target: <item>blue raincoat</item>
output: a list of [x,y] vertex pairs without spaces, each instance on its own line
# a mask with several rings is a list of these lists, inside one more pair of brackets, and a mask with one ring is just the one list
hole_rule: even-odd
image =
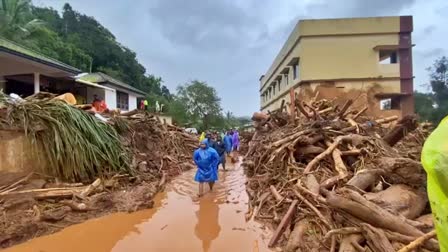
[[225,144],[227,154],[228,152],[229,154],[232,150],[232,137],[230,135],[226,134],[223,139],[223,140]]
[[217,168],[220,161],[220,158],[217,152],[212,148],[207,145],[206,149],[197,148],[194,153],[193,157],[194,161],[198,168],[195,177],[195,181],[200,182],[213,182],[218,180],[218,172]]

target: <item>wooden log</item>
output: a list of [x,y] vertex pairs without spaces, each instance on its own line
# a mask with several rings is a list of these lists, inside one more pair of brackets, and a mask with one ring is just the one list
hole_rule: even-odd
[[75,195],[81,193],[82,191],[85,187],[84,187],[80,190],[79,188],[71,188],[60,190],[54,190],[50,191],[38,192],[33,193],[33,197],[36,199],[41,199],[39,200],[46,199],[52,199],[71,198]]
[[324,240],[326,240],[333,236],[334,235],[340,235],[340,234],[344,235],[360,233],[363,231],[361,228],[357,227],[343,227],[345,228],[334,229],[326,233],[324,237]]
[[272,184],[270,187],[270,189],[272,194],[276,200],[277,202],[281,202],[284,199]]
[[339,174],[341,177],[345,177],[348,175],[348,171],[341,157],[341,151],[337,148],[335,148],[332,153],[332,157],[335,165],[335,169]]
[[298,137],[302,135],[310,134],[310,133],[314,131],[311,129],[307,129],[295,133],[289,136],[279,140],[271,144],[272,147],[277,147],[290,142]]
[[308,174],[307,176],[306,174],[305,183],[306,187],[314,194],[317,195],[315,196],[319,195],[319,192],[320,186],[316,178],[313,174]]
[[324,109],[323,109],[317,112],[319,114],[323,114],[327,112],[329,112],[333,110],[333,107],[329,107]]
[[163,187],[165,185],[166,181],[166,174],[164,171],[162,174],[162,177],[160,181],[159,182],[158,187],[159,189]]
[[421,231],[406,222],[404,217],[396,216],[367,200],[358,193],[348,189],[344,188],[339,190],[340,195],[333,191],[326,193],[326,198],[328,205],[334,208],[342,210],[357,218],[362,220],[374,226],[397,232],[403,234],[417,237],[423,234]]
[[351,118],[354,120],[355,120],[369,108],[366,106],[362,109],[356,114]]
[[85,203],[76,203],[72,201],[68,201],[64,200],[65,201],[61,201],[62,204],[70,207],[72,211],[81,212],[85,212],[93,209],[88,209]]
[[298,147],[295,151],[303,155],[318,154],[319,154],[326,150],[321,147],[312,145],[306,145],[308,146]]
[[[386,230],[385,229],[385,233],[387,237],[390,241],[393,241],[398,242],[404,244],[408,244],[416,240],[416,237],[410,236],[408,236],[394,232]],[[439,244],[437,240],[433,239],[430,239],[423,243],[421,247],[431,251],[439,251]]]
[[317,163],[318,163],[328,155],[332,153],[334,149],[338,146],[340,142],[348,140],[353,139],[354,136],[352,135],[347,135],[343,136],[338,136],[332,144],[323,152],[317,156],[311,161],[308,163],[304,171],[305,174],[309,173],[314,167]]
[[418,124],[417,119],[415,115],[407,115],[400,119],[397,123],[382,139],[391,146],[393,146],[410,132],[414,131],[417,128]]
[[102,181],[100,178],[97,178],[93,183],[83,190],[80,194],[81,197],[84,198],[88,196],[101,185]]
[[119,115],[123,116],[130,116],[138,114],[140,111],[141,110],[135,109],[127,112],[124,112]]
[[326,203],[326,201],[322,196],[311,191],[301,186],[299,182],[297,182],[296,185],[295,185],[300,192],[305,193],[311,196],[317,201],[321,203]]
[[25,177],[4,188],[1,189],[0,194],[0,195],[5,192],[9,192],[14,190],[11,189],[17,188],[17,186],[23,183],[26,183],[31,177],[34,173],[32,172]]
[[325,180],[320,184],[320,188],[323,188],[328,190],[339,183],[342,180],[346,179],[348,176],[348,174],[344,174],[342,175],[337,175],[329,178]]
[[398,251],[399,252],[408,252],[412,251],[420,246],[426,241],[436,236],[436,230],[432,230],[432,231],[421,236],[416,239],[412,242],[407,245]]
[[53,193],[57,194],[57,192],[61,192],[62,196],[64,193],[62,192],[69,191],[79,191],[84,189],[87,187],[76,187],[72,188],[53,188],[35,189],[25,190],[8,192],[0,193],[0,196],[12,195],[29,194],[38,194],[43,193],[41,194],[49,193]]
[[337,117],[342,118],[343,118],[345,113],[349,107],[353,104],[353,100],[350,99],[346,101],[342,108],[337,115]]
[[304,237],[305,234],[308,229],[309,225],[309,223],[306,218],[301,220],[295,223],[293,230],[290,235],[286,245],[285,248],[285,252],[295,252],[299,248],[303,241]]
[[[368,127],[371,125],[379,124],[383,124],[388,123],[394,121],[398,119],[398,116],[392,116],[385,118],[376,120],[372,123],[373,122],[367,122],[361,125],[361,127]],[[351,126],[340,130],[342,132],[349,132],[355,130],[356,130],[357,127],[355,126]]]
[[349,235],[343,238],[340,244],[339,251],[340,252],[356,252],[360,251],[364,252],[364,249],[359,245],[364,239],[363,235],[359,234],[351,234],[353,235]]
[[386,236],[383,230],[374,227],[368,224],[362,222],[361,226],[363,230],[364,237],[365,237],[368,245],[372,250],[374,252],[394,252],[395,250],[390,242]]
[[293,191],[297,197],[303,201],[314,213],[318,216],[325,225],[326,226],[330,229],[332,228],[329,222],[328,222],[326,217],[312,204],[303,196],[296,190],[293,189]]
[[308,113],[305,109],[301,102],[297,99],[295,102],[295,105],[298,110],[307,118],[308,118],[308,119],[312,117],[312,114]]
[[380,169],[367,169],[359,171],[347,182],[347,185],[353,186],[358,188],[362,190],[365,190],[370,186],[374,185],[379,176],[385,173],[385,171]]
[[268,244],[268,247],[272,248],[277,242],[287,227],[289,226],[296,211],[298,200],[294,200],[291,204],[287,212],[283,218],[282,219],[279,225],[275,231],[274,234]]

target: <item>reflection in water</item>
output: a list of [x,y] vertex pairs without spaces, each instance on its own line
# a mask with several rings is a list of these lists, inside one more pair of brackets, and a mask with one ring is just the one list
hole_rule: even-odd
[[266,244],[270,234],[268,230],[263,231],[256,222],[245,222],[244,213],[247,209],[248,196],[245,191],[245,180],[244,171],[239,166],[229,163],[226,173],[220,170],[219,179],[214,188],[213,192],[207,192],[200,200],[193,196],[197,194],[197,183],[193,181],[195,170],[188,171],[173,180],[166,188],[166,192],[158,194],[154,200],[155,208],[131,214],[120,213],[107,216],[69,227],[62,231],[52,235],[41,237],[8,249],[4,252],[78,252],[82,251],[91,252],[120,252],[135,251],[174,252],[197,251],[220,252],[236,251],[261,252],[268,251]]
[[203,251],[208,252],[210,248],[212,241],[217,238],[220,232],[221,228],[218,221],[219,213],[219,206],[210,199],[210,197],[205,197],[200,200],[199,205],[199,209],[196,214],[198,221],[195,227],[195,234],[202,242]]

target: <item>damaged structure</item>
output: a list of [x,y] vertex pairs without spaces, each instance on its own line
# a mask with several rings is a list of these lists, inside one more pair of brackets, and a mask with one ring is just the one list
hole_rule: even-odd
[[353,108],[369,107],[368,113],[372,116],[404,116],[414,113],[413,88],[412,51],[412,41],[413,21],[412,16],[395,16],[393,17],[357,18],[337,19],[307,20],[299,21],[276,57],[268,70],[260,79],[260,88],[261,110],[266,112],[277,110],[284,104],[294,104],[295,92],[301,101],[307,102],[311,99],[333,99],[336,104],[342,105],[343,101],[350,99],[354,100]]
[[0,90],[7,94],[14,93],[24,97],[44,91],[56,94],[71,93],[75,96],[78,104],[92,103],[94,95],[97,95],[99,99],[103,99],[110,110],[119,109],[122,111],[129,111],[137,108],[137,98],[143,98],[146,93],[111,77],[103,73],[82,74],[81,70],[36,52],[10,41],[4,39],[0,39]]

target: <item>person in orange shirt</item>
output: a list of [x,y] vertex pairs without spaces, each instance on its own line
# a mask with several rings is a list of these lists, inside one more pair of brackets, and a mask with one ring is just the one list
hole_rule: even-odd
[[94,98],[92,105],[95,109],[96,111],[100,113],[105,111],[107,108],[107,106],[105,102],[104,101],[104,100],[98,98],[98,97],[95,93]]

